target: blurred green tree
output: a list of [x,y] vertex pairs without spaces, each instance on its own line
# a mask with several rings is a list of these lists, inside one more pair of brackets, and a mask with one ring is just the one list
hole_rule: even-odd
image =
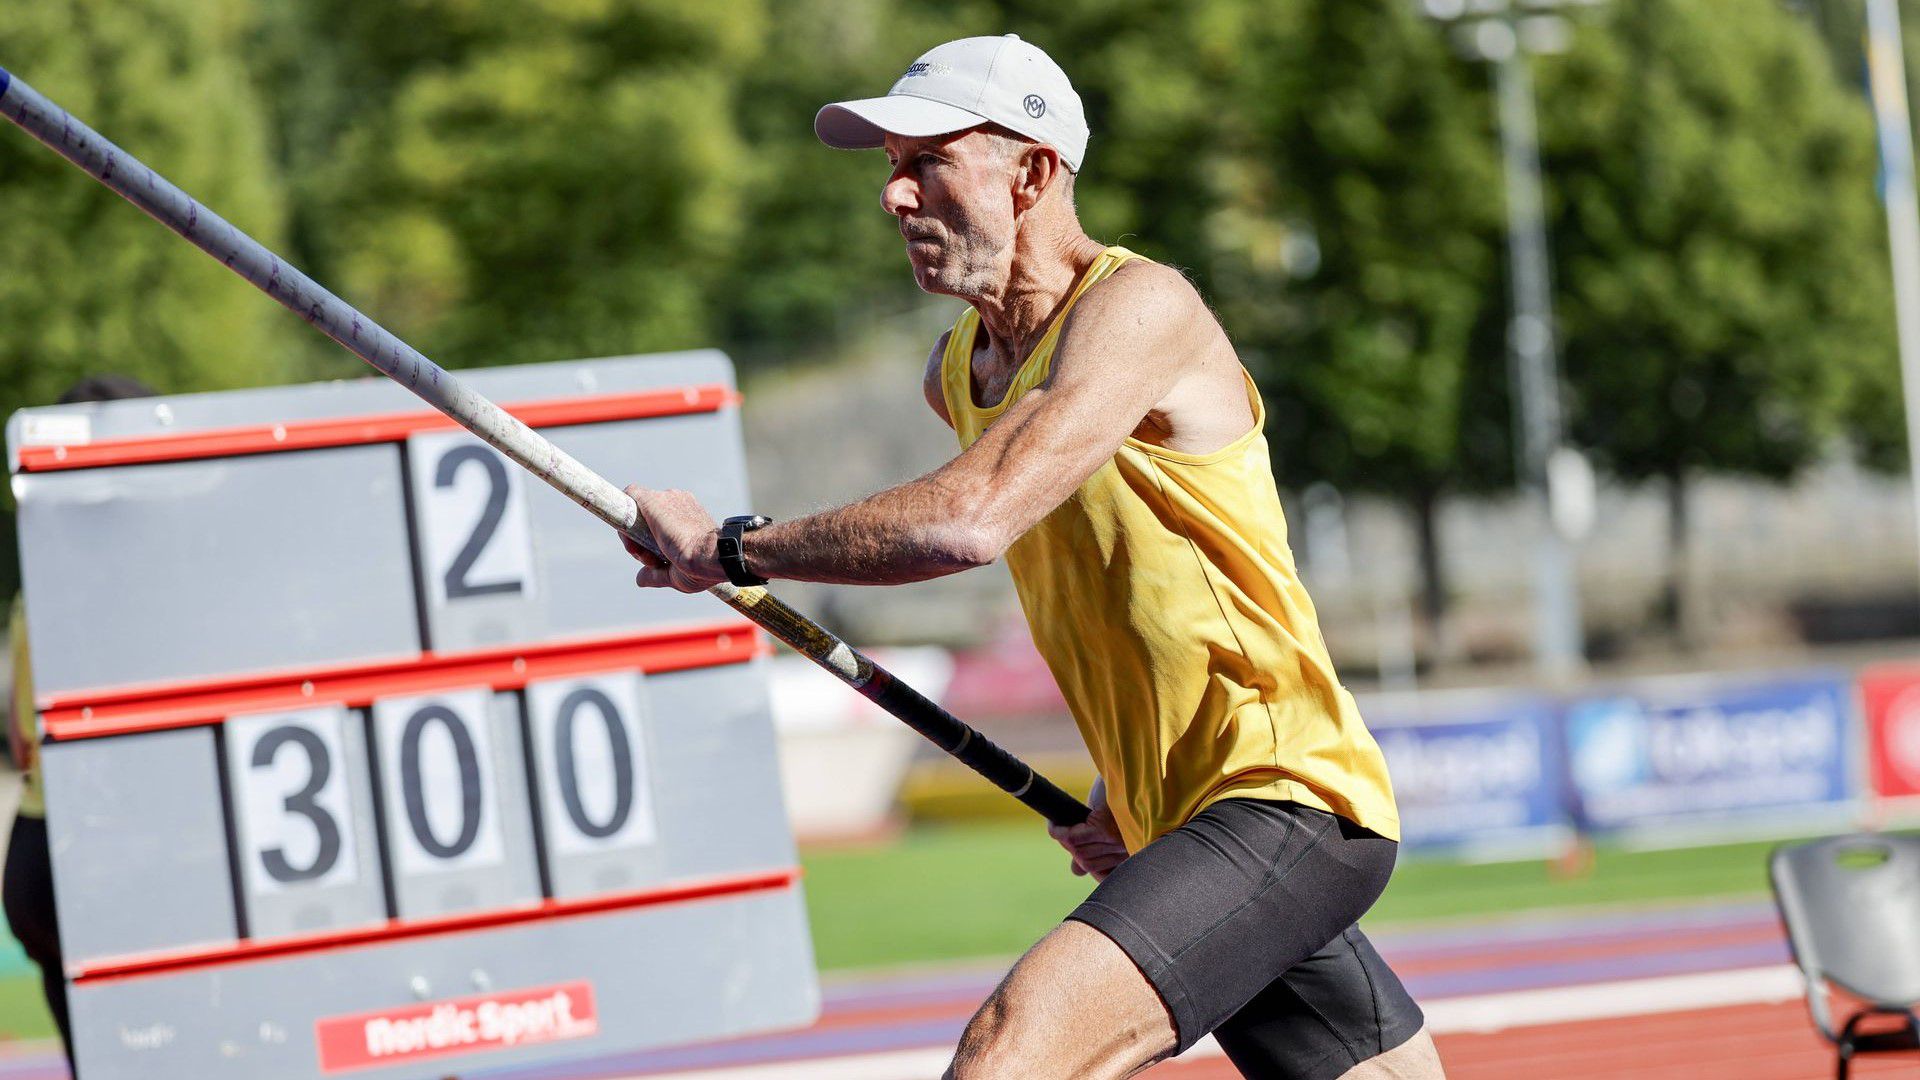
[[740,73],[761,63],[765,17],[758,0],[536,0],[508,5],[437,0],[375,6],[344,0],[307,0],[264,28],[259,71],[275,92],[286,137],[279,148],[304,203],[297,236],[310,262],[348,296],[424,351],[452,365],[495,364],[706,345],[716,341],[729,261],[742,233],[747,157],[734,117]]
[[[298,320],[23,133],[0,124],[0,256],[12,270],[0,275],[0,414],[53,400],[81,375],[111,371],[133,375],[168,393],[275,382],[286,377],[286,342],[308,332]],[[283,195],[267,152],[262,109],[243,67],[234,60],[252,6],[247,0],[43,0],[11,8],[0,24],[0,51],[23,79],[241,228],[270,245],[282,239]]]
[[724,338],[743,363],[757,366],[784,363],[820,350],[852,344],[846,329],[870,316],[916,306],[924,299],[913,285],[895,224],[880,208],[878,196],[888,174],[884,157],[877,152],[837,152],[824,147],[812,135],[813,114],[826,102],[884,94],[912,57],[944,38],[970,32],[946,10],[927,11],[924,18],[900,19],[893,5],[876,0],[783,0],[767,7],[766,47],[758,62],[742,69],[736,100],[737,124],[748,151],[742,157],[743,240],[718,256],[726,276],[721,298]]
[[1836,77],[1816,34],[1774,0],[1725,0],[1710,6],[1678,0],[1614,0],[1566,58],[1541,65],[1542,134],[1554,203],[1552,236],[1574,438],[1610,473],[1627,481],[1664,480],[1669,495],[1672,559],[1663,613],[1684,633],[1687,481],[1702,470],[1786,480],[1834,445],[1859,394],[1891,371],[1890,301],[1870,121],[1860,96]]
[[[1890,355],[1885,363],[1872,365],[1865,371],[1849,401],[1845,420],[1850,437],[1863,464],[1883,472],[1905,472],[1908,466],[1905,412],[1898,359]],[[1806,15],[1821,34],[1843,86],[1865,95],[1868,87],[1864,52],[1865,0],[1798,0],[1790,6]],[[1900,6],[1908,72],[1910,101],[1915,100],[1916,58],[1920,58],[1920,0],[1901,0]]]
[[1234,261],[1218,282],[1223,314],[1267,391],[1277,472],[1292,487],[1323,480],[1345,490],[1386,496],[1405,504],[1415,527],[1422,575],[1421,608],[1441,653],[1451,650],[1445,620],[1448,597],[1437,515],[1443,493],[1498,490],[1513,483],[1504,359],[1496,327],[1505,302],[1500,287],[1500,179],[1482,74],[1453,57],[1443,33],[1402,0],[1320,0],[1295,6],[1293,19],[1259,18],[1248,43],[1264,60],[1243,67],[1232,97],[1251,120],[1238,199],[1214,229]]

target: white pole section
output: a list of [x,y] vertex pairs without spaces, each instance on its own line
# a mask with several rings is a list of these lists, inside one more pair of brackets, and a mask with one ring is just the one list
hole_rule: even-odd
[[1869,81],[1881,155],[1892,272],[1899,357],[1901,365],[1909,455],[1909,468],[1916,518],[1920,524],[1920,206],[1916,205],[1915,170],[1898,0],[1867,0],[1867,57]]

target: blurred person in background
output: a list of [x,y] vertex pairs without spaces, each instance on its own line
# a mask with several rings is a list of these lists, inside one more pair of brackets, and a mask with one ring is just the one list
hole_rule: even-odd
[[627,550],[643,563],[637,584],[698,592],[727,579],[745,587],[776,578],[884,585],[947,575],[1006,557],[1036,642],[1062,689],[1100,773],[1087,823],[1053,831],[1079,872],[1101,881],[1088,900],[1021,958],[965,1029],[949,1077],[1126,1077],[1213,1034],[1244,1075],[1309,1079],[1442,1076],[1421,1011],[1355,924],[1388,883],[1400,825],[1382,754],[1335,674],[1291,556],[1263,433],[1264,405],[1211,310],[1180,273],[1084,234],[1072,198],[1089,137],[1080,102],[1063,71],[1039,48],[1010,35],[949,41],[917,59],[885,97],[827,105],[815,118],[818,137],[839,149],[884,148],[892,166],[881,203],[897,220],[918,285],[969,304],[929,354],[923,382],[929,407],[957,432],[963,452],[935,472],[841,508],[778,524],[753,515],[717,523],[688,493],[630,488],[641,515]]
[[[13,684],[11,721],[8,726],[8,745],[13,762],[22,772],[21,798],[9,838],[0,893],[9,929],[40,970],[46,1003],[54,1020],[70,1067],[72,1059],[71,1031],[64,980],[39,761],[40,740],[35,709],[23,594],[17,594],[11,605],[9,634]],[[108,374],[84,378],[61,396],[58,404],[67,405],[153,396],[154,390],[133,377]]]

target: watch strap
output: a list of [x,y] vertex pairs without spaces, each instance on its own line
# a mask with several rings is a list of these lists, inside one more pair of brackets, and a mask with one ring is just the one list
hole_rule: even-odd
[[767,579],[753,573],[746,565],[743,540],[744,534],[770,524],[772,519],[761,514],[730,516],[721,524],[716,549],[717,560],[731,583],[739,587],[765,586]]

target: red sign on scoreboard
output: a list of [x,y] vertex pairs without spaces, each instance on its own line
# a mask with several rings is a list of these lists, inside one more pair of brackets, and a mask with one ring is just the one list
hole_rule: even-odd
[[464,1053],[481,1052],[590,1036],[598,1032],[597,1016],[591,984],[585,982],[500,992],[322,1019],[315,1024],[322,1072],[334,1073]]
[[1882,797],[1920,796],[1920,667],[1886,666],[1869,669],[1861,674],[1860,686],[1868,730],[1872,778],[1875,792]]

